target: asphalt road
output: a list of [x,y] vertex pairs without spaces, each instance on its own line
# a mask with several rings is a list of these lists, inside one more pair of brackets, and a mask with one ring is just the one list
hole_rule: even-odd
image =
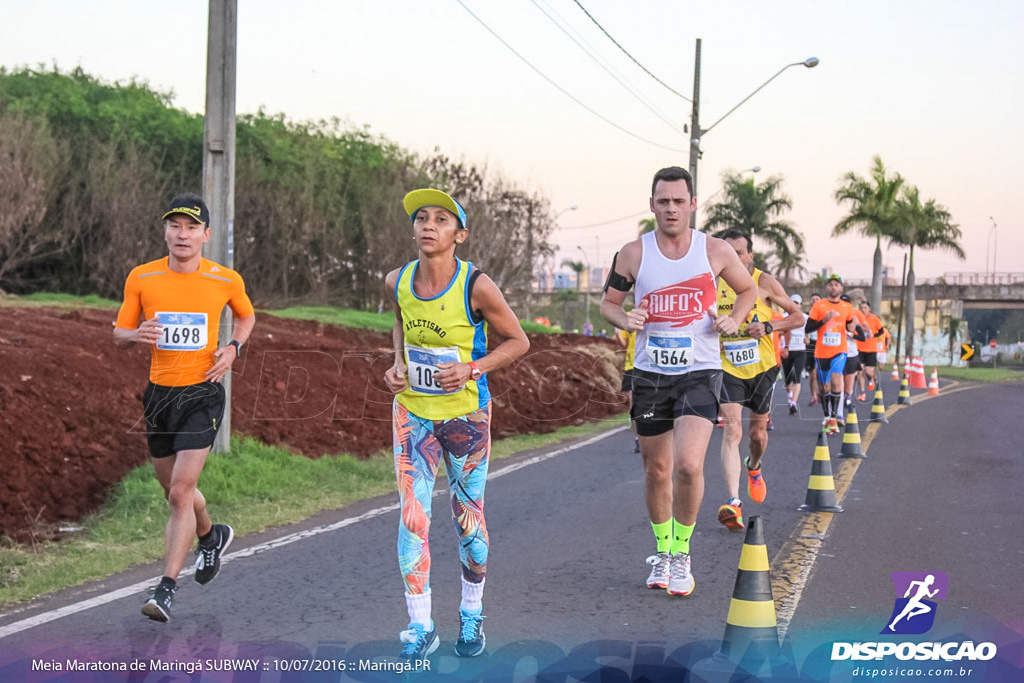
[[[764,470],[769,492],[765,504],[746,503],[745,514],[761,516],[770,562],[779,629],[796,668],[761,671],[763,679],[849,680],[851,663],[828,663],[831,642],[878,640],[893,607],[894,589],[888,575],[895,571],[940,571],[948,575],[950,588],[927,637],[996,642],[1001,654],[964,681],[997,680],[1021,673],[1024,645],[1020,484],[1024,477],[1020,444],[1024,383],[958,385],[926,399],[916,390],[913,406],[890,409],[890,425],[868,425],[869,405],[860,406],[860,430],[868,458],[839,460],[840,436],[831,437],[832,469],[844,512],[807,514],[796,509],[805,500],[821,410],[806,407],[806,389],[798,418],[777,405]],[[706,493],[692,545],[696,592],[682,599],[644,587],[653,540],[643,503],[641,461],[632,452],[632,435],[624,430],[564,452],[531,452],[494,463],[485,501],[492,547],[485,598],[487,652],[475,660],[460,660],[451,652],[458,628],[459,570],[456,542],[444,496],[435,500],[432,532],[434,616],[443,643],[430,662],[432,676],[414,676],[417,680],[578,680],[674,680],[720,647],[745,535],[719,526],[715,512],[725,497],[718,461],[720,430],[716,430],[705,466]],[[43,600],[26,611],[0,616],[0,681],[49,680],[395,680],[394,672],[357,669],[394,658],[407,620],[395,553],[397,526],[396,496],[387,495],[291,528],[237,540],[218,580],[204,588],[183,577],[170,624],[151,623],[138,613],[145,592],[138,586],[160,573],[155,564]],[[66,667],[69,661],[140,667],[136,672],[72,674],[39,670],[49,661]],[[886,400],[895,400],[896,384],[885,381]]]

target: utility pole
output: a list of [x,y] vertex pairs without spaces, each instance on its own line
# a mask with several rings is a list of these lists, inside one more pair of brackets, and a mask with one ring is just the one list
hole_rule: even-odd
[[[700,74],[701,54],[701,39],[697,37],[696,42],[693,89],[690,131],[690,147],[689,170],[692,178],[693,196],[697,196],[697,172],[700,153],[700,140],[702,133],[699,120]],[[696,208],[691,214],[690,228],[696,229]]]
[[[206,108],[204,126],[202,183],[204,199],[211,213],[211,240],[207,243],[209,259],[228,268],[234,268],[234,244],[233,233],[236,123],[235,99],[236,85],[237,0],[209,0]],[[226,396],[224,416],[213,446],[213,452],[229,452],[231,431],[231,372],[222,379]],[[230,308],[225,307],[221,316],[218,346],[223,346],[231,340],[233,332],[233,318]]]

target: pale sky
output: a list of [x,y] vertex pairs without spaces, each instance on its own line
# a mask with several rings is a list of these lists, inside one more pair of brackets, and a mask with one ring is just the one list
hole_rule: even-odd
[[[841,176],[850,169],[866,176],[873,154],[947,208],[962,228],[966,262],[938,252],[917,252],[918,280],[956,271],[1024,271],[1024,237],[1009,181],[1024,153],[1019,121],[1024,113],[1024,4],[1013,0],[866,1],[857,3],[777,1],[579,0],[582,4],[637,61],[682,95],[692,96],[695,38],[702,38],[701,123],[706,128],[784,66],[814,56],[822,60],[817,68],[791,67],[703,137],[698,201],[716,193],[722,171],[762,167],[758,178],[781,173],[794,208],[786,217],[806,236],[809,269],[831,268],[849,278],[870,278],[873,242],[861,237],[830,238],[831,229],[843,213],[831,198]],[[648,213],[651,175],[665,165],[687,166],[690,104],[655,82],[613,45],[571,0],[461,0],[466,6],[549,79],[604,117],[638,136],[680,152],[649,144],[614,128],[566,96],[512,53],[455,0],[239,0],[237,110],[242,113],[263,109],[299,120],[340,117],[424,155],[438,147],[447,155],[490,167],[521,186],[545,194],[560,214],[561,230],[553,236],[564,257],[580,259],[579,245],[591,262],[606,264]],[[65,72],[76,66],[107,81],[138,77],[159,91],[174,91],[174,105],[195,113],[204,110],[207,5],[200,0],[159,3],[124,0],[0,0],[0,66],[57,65]],[[898,274],[904,250],[890,248],[884,258]],[[648,107],[603,69],[596,59],[646,100]],[[597,57],[587,56],[566,31]]]

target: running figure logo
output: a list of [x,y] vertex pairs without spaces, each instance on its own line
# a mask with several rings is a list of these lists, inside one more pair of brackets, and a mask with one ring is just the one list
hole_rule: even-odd
[[949,582],[948,576],[942,572],[893,572],[890,576],[894,586],[896,597],[894,607],[888,624],[881,634],[923,634],[933,626],[937,605],[936,600],[945,600]]

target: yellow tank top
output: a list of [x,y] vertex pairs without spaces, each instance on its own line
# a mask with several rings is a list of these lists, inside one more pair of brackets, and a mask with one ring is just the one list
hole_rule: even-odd
[[618,330],[617,334],[623,335],[626,342],[624,366],[624,370],[628,371],[634,369],[635,342],[636,338],[636,331],[627,332],[623,330]]
[[439,363],[475,361],[487,354],[487,325],[485,321],[474,322],[470,309],[468,285],[473,268],[471,263],[457,259],[457,268],[453,279],[441,293],[429,299],[420,298],[413,290],[412,283],[419,261],[409,262],[400,272],[395,293],[403,320],[405,357],[408,368],[408,388],[397,396],[397,401],[418,417],[434,420],[452,419],[487,407],[490,397],[486,374],[477,381],[470,380],[460,391],[447,393],[432,379]]
[[[756,322],[770,322],[772,318],[772,310],[758,297],[754,305],[736,336],[720,336],[722,364],[723,370],[740,379],[750,379],[777,365],[772,335],[765,335],[756,340],[745,334],[747,325]],[[720,278],[718,292],[718,305],[719,315],[727,315],[732,311],[736,298],[736,292]],[[752,276],[756,287],[758,285],[762,270],[754,269]]]

